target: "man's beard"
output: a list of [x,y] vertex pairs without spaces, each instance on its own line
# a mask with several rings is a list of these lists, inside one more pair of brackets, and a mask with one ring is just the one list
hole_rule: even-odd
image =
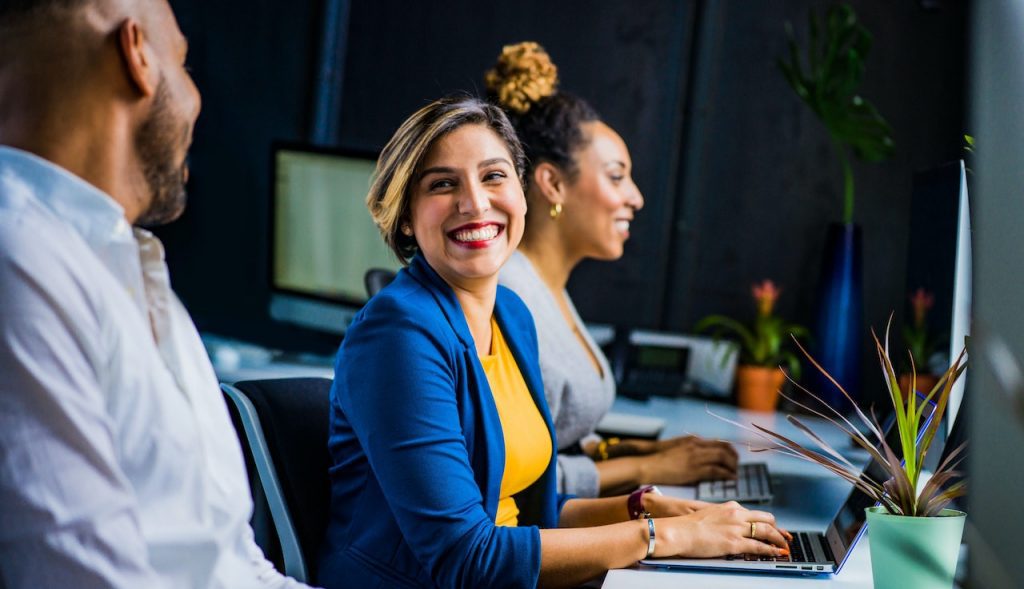
[[138,225],[148,227],[163,225],[177,219],[183,212],[186,204],[185,177],[186,163],[177,163],[177,150],[187,141],[188,127],[184,128],[175,120],[170,103],[170,93],[163,78],[158,86],[151,113],[138,129],[135,139],[135,145],[143,170],[144,177],[151,196],[148,208],[142,212],[137,221]]

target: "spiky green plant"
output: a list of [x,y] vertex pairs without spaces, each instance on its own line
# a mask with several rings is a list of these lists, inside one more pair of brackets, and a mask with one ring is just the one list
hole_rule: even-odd
[[[797,405],[830,422],[841,430],[885,468],[889,479],[877,482],[852,464],[797,417],[788,414],[787,420],[808,437],[813,444],[804,444],[759,425],[751,424],[754,430],[741,424],[733,423],[758,434],[770,445],[757,451],[773,450],[818,464],[847,480],[884,507],[891,515],[936,517],[948,503],[966,492],[966,480],[956,478],[961,474],[956,470],[966,443],[951,451],[920,492],[916,492],[927,452],[933,441],[946,410],[952,387],[966,368],[966,348],[962,352],[921,402],[914,393],[905,398],[901,393],[897,375],[889,356],[888,343],[889,329],[887,325],[884,346],[872,329],[872,335],[895,413],[903,462],[885,439],[878,421],[873,412],[870,418],[863,412],[838,382],[830,376],[797,341],[796,344],[807,358],[853,405],[856,415],[868,433],[864,433],[846,417],[816,395],[794,382],[796,386],[820,404],[819,409],[786,397]],[[926,410],[934,403],[932,419],[918,442],[918,431]],[[911,390],[916,390],[916,372],[911,381]],[[871,442],[869,434],[878,439],[877,445]]]
[[780,58],[777,63],[787,81],[802,101],[806,103],[824,124],[840,160],[844,179],[844,202],[843,223],[853,222],[854,198],[854,180],[848,152],[865,161],[880,161],[890,157],[894,150],[891,127],[872,104],[856,93],[864,72],[864,63],[872,43],[872,36],[859,22],[853,9],[848,4],[838,4],[829,8],[824,18],[820,18],[812,9],[809,13],[809,42],[806,48],[806,68],[795,39],[792,25],[786,22],[789,56],[788,60]]

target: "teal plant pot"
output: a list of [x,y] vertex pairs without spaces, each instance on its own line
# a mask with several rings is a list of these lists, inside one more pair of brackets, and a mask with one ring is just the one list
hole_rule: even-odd
[[896,516],[888,514],[882,506],[866,508],[874,589],[950,589],[953,585],[966,514],[960,511],[944,509],[938,517],[918,517]]

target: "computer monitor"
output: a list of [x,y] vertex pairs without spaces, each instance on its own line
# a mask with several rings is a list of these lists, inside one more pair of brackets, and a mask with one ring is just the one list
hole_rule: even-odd
[[[972,259],[970,209],[968,199],[966,167],[961,159],[917,174],[913,181],[910,230],[908,245],[906,282],[908,296],[920,289],[933,298],[933,305],[928,315],[928,329],[931,337],[941,341],[929,358],[914,358],[919,373],[941,374],[959,354],[970,331],[972,288]],[[950,397],[947,425],[954,421],[963,396],[966,373],[955,385]],[[913,320],[908,309],[907,324]],[[897,357],[893,361],[903,361]]]
[[272,147],[272,190],[270,224],[270,274],[271,290],[270,314],[274,319],[333,333],[343,333],[356,312],[366,300],[364,274],[371,268],[384,268],[397,271],[401,266],[383,240],[366,207],[365,200],[376,164],[376,154],[349,150],[327,149],[295,144],[276,143]]

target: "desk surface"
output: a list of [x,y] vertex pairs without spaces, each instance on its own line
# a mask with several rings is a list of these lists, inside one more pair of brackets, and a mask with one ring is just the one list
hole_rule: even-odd
[[[728,440],[736,444],[741,461],[760,461],[768,463],[775,493],[774,502],[756,507],[773,512],[782,527],[794,530],[824,531],[853,486],[815,464],[773,452],[753,452],[751,448],[763,447],[763,442],[755,435],[710,415],[708,411],[743,424],[757,423],[798,440],[806,439],[783,415],[741,411],[734,407],[691,399],[654,398],[646,403],[620,398],[615,401],[612,411],[624,414],[659,417],[667,421],[663,437],[691,434]],[[858,543],[839,575],[807,577],[725,572],[671,571],[642,566],[609,572],[603,585],[604,589],[691,587],[749,587],[755,584],[761,588],[807,586],[824,587],[873,587],[867,537]],[[855,463],[866,463],[867,453],[851,446],[842,433],[822,420],[809,418],[805,421],[817,433]],[[667,494],[693,497],[693,487],[662,487]]]

